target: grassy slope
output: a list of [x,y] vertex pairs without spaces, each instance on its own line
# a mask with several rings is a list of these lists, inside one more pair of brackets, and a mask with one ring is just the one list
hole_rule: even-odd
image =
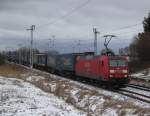
[[[105,96],[102,94],[98,93],[98,92],[93,90],[93,91],[89,90],[86,88],[82,88],[76,85],[71,83],[68,81],[55,79],[50,77],[49,75],[45,75],[45,79],[40,79],[37,81],[31,81],[31,83],[38,87],[47,92],[52,93],[59,97],[63,98],[66,102],[70,103],[75,106],[75,107],[86,111],[87,106],[85,103],[85,107],[83,104],[83,107],[77,104],[85,100],[86,96],[89,95],[91,96],[89,97],[96,96],[99,98],[99,97],[102,98],[101,97],[105,98],[105,102],[103,104],[99,104],[97,105],[95,113],[101,113],[105,112],[105,110],[110,108],[113,109],[117,109],[117,112],[119,116],[127,115],[126,114],[126,110],[131,109],[129,110],[133,110],[133,113],[136,114],[140,115],[147,114],[149,111],[149,109],[147,109],[136,106],[129,102],[128,101],[124,102],[116,100],[112,100],[111,97]],[[26,80],[26,78],[31,75],[35,75],[35,71],[34,73],[29,70],[24,68],[17,65],[11,64],[0,65],[0,75],[7,77],[11,77],[18,78]],[[80,90],[78,94],[77,92],[77,96],[75,95],[71,95],[73,89],[77,89]],[[56,87],[54,91],[52,91],[52,89],[50,85],[52,85],[52,84],[56,85]],[[78,102],[76,104],[75,100],[76,101],[74,97],[78,98]],[[91,105],[97,103],[97,100],[92,103],[91,104]],[[24,75],[25,73],[26,77],[22,77],[23,73]],[[42,76],[43,76],[43,74],[37,74]],[[26,74],[30,74],[28,75]],[[94,92],[94,95],[93,93]]]

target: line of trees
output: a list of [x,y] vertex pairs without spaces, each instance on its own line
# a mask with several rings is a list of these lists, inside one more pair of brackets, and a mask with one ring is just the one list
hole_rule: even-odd
[[131,71],[137,71],[137,70],[145,68],[150,67],[150,12],[147,17],[144,17],[143,24],[144,31],[140,33],[138,33],[138,35],[134,37],[133,36],[133,40],[131,44],[127,47],[119,49],[119,54],[122,55],[129,55],[130,57],[130,67]]
[[5,57],[1,52],[0,54],[0,65],[4,64],[5,62]]
[[130,54],[134,56],[136,59],[134,59],[139,61],[137,62],[150,62],[150,14],[149,12],[148,17],[145,17],[143,23],[144,32],[138,34],[138,36],[134,37],[134,39],[130,46],[129,45]]
[[144,18],[143,23],[144,32],[140,33],[136,36],[134,37],[132,42],[129,47],[129,53],[131,58],[130,67],[131,71],[135,72],[136,71],[141,69],[150,67],[150,12],[147,17]]

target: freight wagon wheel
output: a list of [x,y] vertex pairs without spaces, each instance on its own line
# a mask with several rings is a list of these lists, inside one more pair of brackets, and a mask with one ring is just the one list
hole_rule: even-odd
[[52,68],[51,73],[54,74],[55,72],[54,68],[53,70]]
[[114,88],[114,87],[112,83],[105,83],[105,88],[109,90],[115,89]]
[[76,76],[76,80],[79,81],[82,79],[78,76]]
[[126,88],[128,86],[124,84],[120,85],[118,85],[120,89],[121,88]]

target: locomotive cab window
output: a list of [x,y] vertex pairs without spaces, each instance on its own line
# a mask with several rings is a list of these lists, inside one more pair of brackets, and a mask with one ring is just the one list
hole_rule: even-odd
[[109,66],[113,67],[126,66],[127,64],[125,60],[109,60]]

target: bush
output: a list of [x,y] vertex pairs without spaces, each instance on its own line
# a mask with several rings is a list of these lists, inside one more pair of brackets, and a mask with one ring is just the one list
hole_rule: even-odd
[[129,65],[130,69],[129,67],[130,73],[134,73],[140,71],[144,69],[148,69],[150,66],[150,61],[145,61],[141,62],[137,61],[133,61],[129,63]]
[[4,64],[5,63],[5,59],[4,55],[0,54],[0,65]]

